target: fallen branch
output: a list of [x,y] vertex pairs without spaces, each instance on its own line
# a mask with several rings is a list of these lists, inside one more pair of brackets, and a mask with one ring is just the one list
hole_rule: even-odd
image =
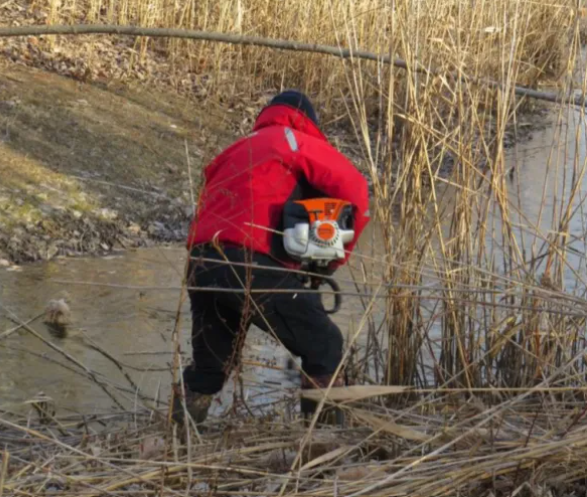
[[[284,50],[325,54],[345,59],[355,59],[370,60],[408,70],[439,75],[442,72],[419,65],[411,68],[406,61],[402,59],[358,49],[352,49],[328,45],[292,41],[224,33],[168,28],[146,28],[134,26],[100,25],[45,25],[35,26],[0,27],[0,37],[98,34],[132,36],[180,38],[231,44],[265,47]],[[515,85],[514,91],[516,95],[554,103],[562,103],[585,107],[585,95],[571,96],[563,96],[556,92],[545,92]],[[485,79],[474,79],[461,75],[452,74],[453,78],[490,87],[503,89],[503,84],[496,81]]]

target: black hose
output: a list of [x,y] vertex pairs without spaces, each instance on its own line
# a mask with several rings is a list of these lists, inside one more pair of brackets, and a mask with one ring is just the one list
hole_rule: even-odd
[[334,314],[338,312],[342,303],[342,295],[340,292],[340,286],[334,279],[324,276],[313,280],[311,287],[316,290],[321,286],[325,284],[329,286],[332,290],[334,294],[334,307],[331,309],[326,309],[326,314]]
[[334,307],[331,309],[326,311],[327,314],[333,314],[339,311],[342,304],[342,295],[340,291],[341,290],[339,284],[333,279],[329,278],[325,278],[324,281],[326,283],[330,286],[334,293]]

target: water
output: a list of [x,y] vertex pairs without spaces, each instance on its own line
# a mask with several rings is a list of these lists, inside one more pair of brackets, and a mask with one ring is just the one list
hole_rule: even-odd
[[[105,258],[60,259],[51,262],[23,267],[20,271],[0,271],[0,334],[16,326],[10,316],[26,321],[42,313],[49,301],[66,296],[72,311],[72,323],[65,334],[57,334],[39,319],[30,325],[40,336],[59,347],[63,353],[53,350],[26,330],[21,330],[0,341],[0,407],[20,411],[27,408],[26,402],[41,392],[53,399],[59,410],[89,413],[109,412],[114,406],[112,399],[93,381],[59,365],[55,360],[75,370],[81,369],[63,355],[67,354],[103,379],[125,389],[123,393],[117,391],[116,396],[126,409],[131,409],[136,401],[134,393],[135,386],[154,403],[156,398],[167,403],[171,385],[172,331],[180,300],[180,289],[186,253],[183,247],[136,250]],[[248,404],[260,406],[283,399],[298,386],[298,376],[284,370],[289,355],[266,334],[252,327],[245,350],[244,385]],[[190,314],[188,301],[181,305],[181,344],[184,362],[189,359]],[[361,310],[358,306],[354,312],[345,309],[338,313],[335,320],[347,332],[360,318]],[[230,381],[214,406],[218,413],[230,408],[235,382]],[[119,371],[116,365],[91,345],[116,358],[124,366],[134,385]]]
[[[64,259],[25,267],[19,272],[0,271],[0,325],[0,334],[15,326],[6,308],[24,322],[40,314],[51,299],[60,298],[66,291],[72,311],[73,322],[66,335],[56,335],[39,320],[30,325],[41,336],[61,349],[63,354],[55,351],[25,330],[21,330],[0,341],[0,407],[22,412],[28,409],[25,402],[41,392],[53,398],[59,410],[89,413],[113,410],[113,401],[95,382],[75,372],[81,369],[62,355],[67,354],[106,381],[125,389],[123,393],[116,389],[116,398],[128,409],[136,405],[135,386],[147,398],[167,402],[171,380],[170,367],[173,347],[171,336],[179,303],[181,278],[186,255],[182,247],[132,251],[107,258]],[[557,126],[555,113],[548,117],[550,124],[542,130],[535,132],[532,139],[508,152],[508,166],[516,169],[508,182],[510,203],[521,210],[514,217],[517,238],[526,261],[544,251],[543,239],[552,232],[552,219],[559,216],[561,195],[569,195],[573,172],[579,173],[585,161],[585,124],[577,112],[573,110],[568,124]],[[297,378],[283,370],[288,356],[284,349],[258,330],[252,329],[245,350],[244,387],[248,403],[254,407],[279,401],[297,388]],[[587,186],[587,179],[580,178],[577,195],[573,203],[574,213],[570,221],[572,240],[565,280],[566,290],[581,294],[587,281],[585,263],[587,214],[583,207]],[[343,309],[334,319],[348,337],[356,331],[363,315],[363,306],[358,298],[347,298]],[[188,303],[181,304],[181,344],[184,360],[188,360],[190,325]],[[215,405],[218,414],[230,409],[235,383],[230,380]],[[122,363],[130,375],[133,385],[105,355],[92,348],[93,343]],[[354,291],[347,269],[338,274],[346,291]],[[363,239],[377,241],[377,229],[372,226]],[[554,154],[549,155],[554,142],[558,144]],[[543,191],[546,200],[541,210]]]
[[[123,361],[137,368],[159,368],[169,359],[164,356],[145,355],[129,356],[125,354],[140,352],[167,352],[171,350],[169,342],[173,320],[172,311],[177,304],[177,291],[158,292],[98,286],[104,284],[144,286],[152,285],[173,286],[180,282],[181,251],[158,250],[150,252],[134,252],[104,259],[82,259],[62,260],[24,267],[21,272],[2,272],[0,302],[6,308],[25,321],[41,313],[50,300],[61,297],[66,292],[72,311],[72,325],[65,336],[57,336],[39,320],[31,326],[41,335],[94,371],[103,373],[117,383],[128,386],[111,362],[88,346],[90,340]],[[47,354],[48,358],[60,361],[77,369],[74,365],[26,331],[22,330],[4,341],[0,350],[2,403],[19,403],[40,391],[54,398],[60,408],[91,412],[102,405],[103,390],[85,379],[45,359],[30,354]],[[154,397],[159,383],[165,383],[167,375],[161,372],[135,372],[133,380],[149,395]],[[55,280],[93,282],[94,286],[59,283]],[[3,311],[3,329],[15,326]]]
[[587,249],[587,212],[585,204],[587,189],[587,178],[583,176],[587,158],[585,118],[576,110],[565,111],[561,123],[554,113],[548,116],[550,124],[542,130],[535,132],[532,139],[508,153],[509,164],[514,168],[509,185],[509,197],[514,214],[513,220],[516,225],[516,238],[526,264],[538,257],[537,267],[544,270],[546,259],[540,258],[547,250],[547,239],[551,241],[560,229],[559,224],[565,211],[569,212],[568,229],[570,237],[567,241],[567,259],[563,277],[564,290],[583,296],[587,283],[585,257]]

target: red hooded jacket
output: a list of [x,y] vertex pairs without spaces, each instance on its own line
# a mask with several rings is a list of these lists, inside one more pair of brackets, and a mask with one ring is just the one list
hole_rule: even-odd
[[350,201],[355,209],[355,239],[346,247],[351,252],[368,221],[369,196],[367,182],[350,161],[333,147],[315,124],[306,115],[287,105],[272,105],[264,109],[257,118],[252,134],[239,140],[225,150],[204,169],[205,184],[197,214],[192,222],[188,239],[188,248],[216,240],[225,243],[240,246],[271,256],[287,267],[299,267],[297,263],[286,255],[281,235],[283,206],[287,201],[314,198],[323,196]]

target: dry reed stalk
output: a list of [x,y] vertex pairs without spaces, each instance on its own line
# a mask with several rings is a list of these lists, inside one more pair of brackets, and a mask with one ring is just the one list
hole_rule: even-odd
[[[13,334],[22,329],[23,329],[23,325],[19,323],[17,326],[0,333],[0,341],[9,337]],[[28,326],[41,317],[46,313],[44,312],[43,312],[26,321],[24,324]]]
[[[285,419],[278,409],[256,421],[238,416],[212,422],[200,438],[188,431],[185,446],[178,443],[171,461],[171,436],[161,425],[137,424],[131,438],[121,429],[118,443],[110,446],[106,434],[92,434],[84,440],[77,428],[67,425],[71,446],[44,435],[50,426],[24,431],[13,422],[5,435],[19,464],[6,480],[5,491],[29,494],[46,490],[35,477],[44,466],[59,465],[56,471],[68,478],[60,490],[169,495],[192,492],[232,495],[452,495],[511,495],[528,489],[537,494],[555,482],[570,493],[587,473],[584,346],[585,340],[584,266],[568,268],[572,216],[582,212],[585,163],[578,148],[585,136],[580,127],[554,144],[547,173],[555,173],[564,184],[547,211],[548,192],[545,186],[538,220],[531,218],[513,192],[504,145],[505,136],[521,116],[515,84],[534,85],[565,73],[560,86],[569,89],[576,62],[578,31],[570,18],[572,3],[431,0],[426,2],[397,1],[387,6],[370,0],[292,4],[288,9],[270,1],[192,2],[176,5],[162,0],[101,5],[67,2],[73,21],[88,13],[89,20],[208,30],[355,47],[404,59],[406,71],[352,59],[343,64],[306,54],[276,54],[249,47],[229,47],[203,43],[195,49],[189,41],[141,41],[139,59],[157,50],[192,70],[212,74],[219,93],[239,80],[250,95],[262,87],[299,86],[319,94],[334,116],[347,111],[373,185],[375,217],[382,235],[378,246],[353,258],[354,291],[345,293],[362,301],[363,311],[349,341],[357,350],[353,373],[372,382],[373,399],[346,389],[344,408],[354,423],[345,429],[321,428],[314,419],[309,429]],[[138,456],[140,439],[154,434],[168,441],[163,456],[147,461]],[[180,314],[178,305],[174,335],[176,375],[182,361],[177,346]],[[470,81],[496,78],[501,88],[481,88]],[[570,108],[561,106],[557,120],[563,125],[573,117]],[[43,443],[38,459],[27,460],[27,447]],[[558,157],[574,141],[571,166]],[[340,391],[319,392],[321,407]],[[93,444],[98,457],[72,445]],[[565,288],[565,274],[570,273],[578,289]],[[407,393],[384,399],[388,390]],[[435,72],[420,72],[421,67],[435,67]],[[221,80],[229,72],[233,82]],[[357,341],[365,333],[366,345]]]
[[[536,415],[544,412],[542,403],[532,402],[533,390],[529,389],[525,394],[487,409],[459,412],[451,421],[433,407],[442,397],[423,399],[432,409],[419,416],[409,415],[409,426],[395,424],[404,411],[393,411],[376,403],[363,404],[361,408],[349,407],[362,420],[357,426],[335,431],[327,428],[316,428],[312,437],[312,448],[303,454],[301,471],[292,479],[280,457],[291,458],[306,434],[303,426],[282,424],[276,419],[269,425],[249,419],[232,426],[214,427],[220,420],[212,422],[208,431],[199,439],[193,438],[194,452],[190,461],[184,446],[175,461],[141,459],[136,457],[141,440],[153,433],[165,437],[160,425],[142,424],[130,435],[125,427],[81,437],[71,416],[60,423],[67,428],[67,438],[74,444],[83,444],[83,451],[43,435],[51,426],[34,426],[24,429],[11,422],[3,421],[12,431],[3,430],[0,435],[9,439],[8,448],[15,456],[13,470],[5,482],[5,491],[29,494],[34,488],[39,496],[57,489],[66,496],[83,490],[90,495],[135,493],[149,495],[155,490],[165,497],[183,492],[189,473],[200,490],[216,488],[218,495],[277,495],[280,485],[289,480],[284,495],[299,492],[310,495],[331,495],[334,488],[346,494],[395,495],[416,492],[420,495],[439,496],[459,488],[466,494],[479,494],[498,474],[504,490],[516,488],[515,475],[535,485],[545,485],[554,478],[562,485],[580,480],[586,469],[585,419],[572,423],[574,408],[558,404],[559,426],[553,429],[548,416]],[[54,476],[39,487],[39,480],[33,478],[39,468],[53,460]],[[35,455],[29,450],[31,443],[43,444],[44,450]],[[492,417],[499,421],[491,430],[484,430]],[[26,433],[26,443],[11,433]],[[427,449],[427,441],[436,439],[440,442]],[[222,436],[226,428],[230,430],[231,437]],[[569,371],[570,362],[558,374]],[[376,459],[371,455],[374,448],[378,448]],[[88,458],[88,446],[95,455]],[[562,463],[565,468],[564,477],[559,468]],[[427,456],[416,455],[423,450],[427,451]]]
[[[555,6],[540,2],[477,2],[473,5],[452,0],[428,1],[424,9],[421,4],[404,0],[386,6],[375,0],[297,2],[287,6],[261,0],[169,3],[165,0],[112,2],[67,0],[50,0],[37,8],[49,14],[48,25],[76,22],[204,31],[272,39],[297,40],[301,43],[329,45],[346,49],[359,47],[374,54],[391,54],[406,61],[413,68],[429,68],[432,57],[453,73],[465,74],[464,67],[469,67],[482,79],[492,79],[501,72],[503,57],[510,51],[512,22],[517,17],[529,23],[517,50],[525,64],[521,65],[520,84],[531,87],[540,79],[560,76],[560,59],[564,57],[568,38],[575,28],[577,13],[572,0],[564,0]],[[204,42],[196,45],[187,40],[143,38],[137,44],[139,53],[128,57],[129,67],[121,77],[132,77],[132,69],[139,66],[155,54],[167,65],[167,79],[174,83],[185,79],[186,70],[192,75],[190,88],[209,78],[214,82],[204,90],[207,96],[234,94],[258,94],[258,88],[296,86],[320,95],[326,108],[335,111],[337,117],[346,109],[339,90],[345,88],[347,80],[343,66],[335,61],[311,54],[283,54],[252,47],[226,46]],[[378,83],[387,84],[385,72],[379,68],[363,66],[353,59],[349,67],[361,67],[363,81],[367,83],[361,96],[372,110],[379,100]],[[401,106],[408,92],[406,85],[408,78],[397,74],[394,101]],[[101,63],[97,41],[81,42],[85,57]],[[413,56],[416,43],[404,44],[401,38],[406,30],[417,35],[417,59]],[[61,38],[54,41],[56,47],[68,45],[67,41]],[[81,54],[82,46],[73,49]]]
[[4,496],[4,486],[6,479],[8,471],[8,466],[10,454],[6,448],[4,448],[2,456],[2,465],[0,469],[0,497]]
[[[375,193],[376,214],[381,224],[387,258],[385,280],[391,283],[383,328],[387,330],[378,341],[387,347],[387,381],[393,384],[412,384],[416,381],[426,381],[427,372],[417,373],[423,352],[432,357],[435,383],[472,389],[490,384],[511,387],[530,385],[561,364],[584,333],[566,319],[555,319],[550,307],[547,312],[538,301],[542,295],[542,281],[531,291],[533,279],[525,271],[524,248],[514,217],[529,221],[518,205],[512,203],[508,183],[503,139],[519,108],[514,96],[514,83],[528,76],[521,62],[528,45],[536,41],[536,32],[529,19],[528,5],[518,1],[507,4],[479,2],[474,13],[461,3],[432,2],[424,13],[403,17],[401,2],[390,20],[399,27],[391,52],[405,54],[409,72],[399,85],[397,73],[390,71],[378,87],[381,95],[375,134],[367,118],[366,82],[349,76],[353,100],[354,128],[363,144]],[[475,79],[486,72],[500,75],[503,87],[492,96],[459,80],[452,88],[442,80],[410,70],[434,55],[434,67],[463,68]],[[430,267],[445,287],[440,307],[430,312],[422,303],[417,288],[426,286]],[[569,196],[561,200],[561,222],[552,217],[555,233],[568,228],[570,212],[575,212],[583,170],[577,168]],[[566,239],[544,236],[535,223],[530,223],[535,238],[548,240],[548,260],[552,259],[561,279]],[[505,310],[495,294],[470,293],[468,299],[459,294],[462,288],[494,290],[502,277],[505,284],[501,296],[508,305],[523,305],[519,312]],[[572,35],[559,47],[570,56],[556,61],[556,65],[565,69],[575,66],[576,35]],[[495,29],[498,35],[476,38],[473,31],[483,31],[492,15],[494,24],[509,26],[507,36],[504,28]],[[449,188],[435,181],[447,157],[451,160]],[[442,13],[450,20],[439,25],[436,33],[421,19]],[[447,47],[447,32],[454,27],[465,35],[451,39],[452,46]],[[428,52],[431,35],[446,52]],[[536,15],[544,22],[547,7],[536,4]],[[547,315],[557,325],[539,331]],[[553,53],[543,54],[542,68],[552,63]],[[440,319],[441,337],[431,337]],[[391,217],[396,204],[400,213],[398,222]],[[473,66],[463,62],[474,54],[477,58]],[[493,9],[484,21],[484,8]],[[481,53],[492,53],[495,57],[481,58]],[[404,101],[396,105],[399,94]],[[521,291],[519,300],[512,294]]]

